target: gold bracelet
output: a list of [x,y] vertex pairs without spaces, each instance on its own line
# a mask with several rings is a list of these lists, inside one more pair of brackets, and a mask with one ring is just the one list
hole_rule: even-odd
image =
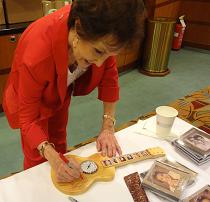
[[46,141],[44,142],[43,142],[39,150],[40,155],[44,158],[45,158],[44,152],[47,146],[50,145],[54,148],[55,148],[55,145],[52,143],[48,143],[50,142]]
[[105,114],[104,113],[103,118],[112,120],[114,126],[116,123],[116,119],[113,117],[109,115]]

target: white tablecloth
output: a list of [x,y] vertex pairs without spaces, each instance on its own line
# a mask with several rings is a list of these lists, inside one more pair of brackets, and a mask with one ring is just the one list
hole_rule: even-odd
[[[52,183],[50,175],[50,167],[47,162],[33,168],[4,179],[0,180],[0,202],[39,202],[43,201],[58,202],[69,202],[68,196],[57,190]],[[122,148],[124,154],[140,151],[150,147],[161,146],[166,152],[166,153],[181,163],[199,173],[195,183],[184,191],[182,198],[188,196],[205,185],[210,184],[210,162],[199,167],[182,155],[176,152],[169,142],[144,135],[148,133],[152,134],[154,130],[155,117],[152,117],[145,122],[140,122],[116,133],[116,136]],[[150,168],[154,160],[148,160],[131,164],[116,169],[116,174],[114,180],[109,182],[97,182],[91,186],[89,190],[83,194],[74,196],[79,202],[131,202],[132,198],[124,182],[124,176],[134,172],[143,172]],[[96,152],[96,146],[94,142],[73,151],[71,154],[82,156],[88,156]],[[192,127],[191,125],[176,117],[172,132],[179,135]],[[158,198],[153,194],[147,192],[149,198],[151,202],[156,202],[163,201],[162,199]],[[145,129],[141,129],[143,125]]]

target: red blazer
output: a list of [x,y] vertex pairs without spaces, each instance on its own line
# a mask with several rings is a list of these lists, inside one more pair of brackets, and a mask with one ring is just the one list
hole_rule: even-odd
[[[32,148],[36,148],[39,143],[47,139],[47,131],[43,131],[43,125],[49,117],[53,116],[59,108],[61,108],[66,99],[71,97],[67,95],[67,84],[68,50],[68,32],[67,21],[70,10],[70,6],[67,6],[57,11],[36,21],[29,26],[22,35],[16,49],[12,67],[4,93],[3,103],[3,107],[11,128],[21,128],[26,136],[31,145]],[[110,57],[99,67],[93,65],[79,78],[76,80],[73,94],[75,96],[87,95],[97,87],[98,87],[98,99],[107,102],[116,102],[119,98],[118,75],[116,65],[115,57]],[[71,87],[69,91],[73,91]]]

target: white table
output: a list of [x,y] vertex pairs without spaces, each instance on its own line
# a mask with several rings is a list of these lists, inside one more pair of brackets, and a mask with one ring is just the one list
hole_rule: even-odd
[[[49,202],[69,202],[68,196],[57,190],[52,183],[50,175],[50,167],[47,162],[33,168],[4,179],[0,180],[0,202]],[[198,167],[193,163],[180,154],[176,152],[169,142],[149,137],[143,134],[150,133],[154,129],[155,117],[152,117],[146,121],[146,130],[142,128],[142,124],[145,125],[145,122],[140,122],[116,133],[116,136],[122,148],[124,154],[143,150],[149,147],[160,146],[166,151],[167,155],[171,156],[181,163],[199,173],[195,183],[186,189],[182,197],[183,199],[193,193],[205,185],[210,184],[210,163],[208,163]],[[150,168],[154,160],[147,160],[145,161],[139,162],[122,167],[116,169],[116,174],[114,180],[109,182],[97,182],[91,186],[89,190],[83,194],[74,197],[80,202],[131,202],[132,198],[124,182],[124,176],[134,172],[143,172]],[[83,156],[88,156],[96,152],[96,146],[94,142],[70,152],[73,154]],[[192,127],[191,125],[178,118],[177,117],[172,131],[177,134],[181,134]],[[151,202],[155,202],[164,201],[155,196],[155,195],[147,192],[149,198]]]

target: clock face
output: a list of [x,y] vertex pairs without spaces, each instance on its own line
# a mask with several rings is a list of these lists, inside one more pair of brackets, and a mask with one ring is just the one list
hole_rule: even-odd
[[81,168],[83,172],[83,173],[90,174],[95,173],[98,169],[98,168],[97,164],[93,161],[88,160],[81,163]]

